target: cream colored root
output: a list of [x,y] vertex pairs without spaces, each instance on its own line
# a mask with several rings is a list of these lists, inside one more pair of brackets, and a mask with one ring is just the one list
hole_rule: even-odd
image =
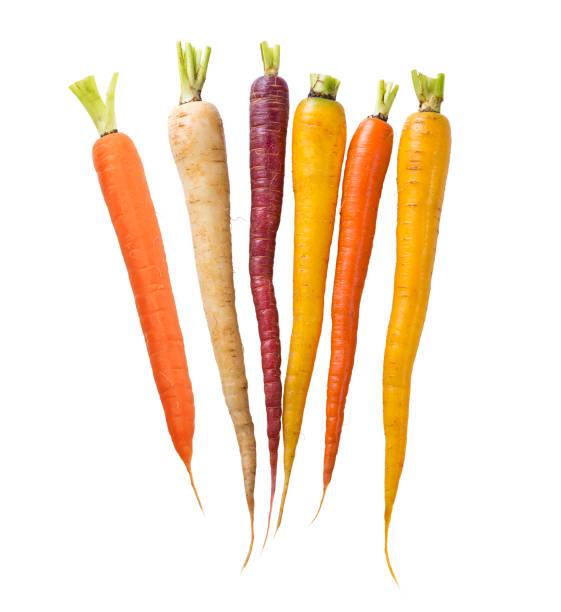
[[256,447],[252,419],[250,414],[243,351],[235,306],[235,294],[233,278],[229,186],[226,152],[222,121],[215,106],[205,101],[194,101],[177,106],[169,115],[169,138],[172,151],[183,187],[189,214],[198,277],[203,304],[215,357],[220,374],[223,392],[235,430],[240,450],[246,497],[253,527],[253,512],[256,463]]

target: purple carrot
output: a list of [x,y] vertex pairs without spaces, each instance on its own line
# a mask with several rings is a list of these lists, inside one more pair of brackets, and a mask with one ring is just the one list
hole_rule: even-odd
[[281,356],[278,316],[273,283],[273,268],[277,230],[279,225],[282,205],[287,127],[289,111],[288,85],[278,74],[280,55],[280,46],[270,47],[263,41],[261,48],[264,70],[264,75],[253,82],[250,93],[250,165],[252,200],[250,231],[250,256],[249,267],[252,293],[256,312],[260,339],[271,471],[271,495],[266,540],[268,535],[276,483],[277,462],[281,423],[282,387],[280,374]]

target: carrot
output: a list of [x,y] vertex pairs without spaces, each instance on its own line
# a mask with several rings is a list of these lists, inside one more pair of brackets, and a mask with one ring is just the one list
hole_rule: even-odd
[[201,505],[193,480],[191,471],[192,443],[194,431],[195,408],[182,335],[179,323],[160,231],[141,160],[131,138],[117,131],[114,109],[114,98],[117,76],[115,72],[109,86],[105,104],[100,96],[94,77],[90,76],[70,86],[71,91],[78,97],[92,118],[100,135],[93,147],[93,161],[126,266],[149,356],[154,377],[163,407],[169,432],[176,450],[186,467],[197,501]]
[[297,106],[294,118],[292,148],[293,180],[295,203],[294,267],[293,274],[293,323],[283,400],[284,484],[277,525],[277,531],[280,526],[304,411],[307,394],[312,374],[322,326],[326,277],[337,202],[340,177],[346,141],[345,114],[343,108],[335,99],[339,84],[338,80],[326,75],[311,74],[311,94]]
[[323,492],[320,509],[332,476],[343,424],[345,404],[353,368],[356,346],[360,304],[373,244],[379,201],[392,150],[393,131],[387,120],[390,109],[399,87],[380,80],[377,100],[376,115],[368,117],[361,122],[353,136],[348,149],[343,182],[341,212],[338,248],[331,312],[332,316],[331,355],[327,389],[325,447],[323,477]]
[[256,312],[260,340],[270,458],[271,482],[270,504],[265,542],[268,535],[276,485],[277,462],[281,423],[282,386],[280,373],[281,355],[278,314],[273,283],[273,270],[276,238],[282,207],[287,127],[289,110],[288,88],[286,82],[278,76],[280,49],[278,45],[271,49],[264,41],[261,48],[265,74],[253,82],[250,93],[250,166],[252,201],[250,231],[250,254],[249,267],[252,293]]
[[251,524],[251,538],[249,550],[243,568],[248,563],[253,544],[254,491],[256,467],[256,446],[252,419],[250,414],[243,351],[237,319],[233,278],[230,215],[229,182],[223,126],[218,110],[212,103],[201,101],[201,91],[204,83],[211,49],[207,46],[204,51],[195,50],[188,42],[185,47],[177,43],[181,89],[180,104],[172,110],[169,116],[169,141],[183,187],[190,220],[195,258],[202,300],[227,406],[233,423],[240,451],[245,489]]
[[383,397],[384,427],[386,440],[385,463],[385,553],[390,573],[397,582],[388,556],[388,530],[405,456],[412,370],[424,323],[428,304],[441,212],[450,156],[451,136],[449,122],[440,112],[444,86],[444,74],[432,79],[413,71],[413,83],[420,105],[419,111],[408,117],[403,128],[399,145],[397,175],[398,196],[397,253],[392,311],[387,336],[383,372]]

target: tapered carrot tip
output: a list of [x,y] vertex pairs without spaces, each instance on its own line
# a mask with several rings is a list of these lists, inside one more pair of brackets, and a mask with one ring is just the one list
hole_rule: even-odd
[[388,539],[389,521],[386,521],[385,532],[385,554],[388,567],[392,577],[398,587],[400,586],[392,567],[389,557],[388,550]]
[[310,524],[313,524],[317,518],[319,514],[322,507],[324,501],[327,488],[327,485],[324,485],[322,497],[317,511],[315,515]]
[[240,573],[242,573],[247,565],[249,560],[251,556],[254,540],[254,518],[252,514],[251,519],[251,537],[249,549]]
[[268,518],[267,528],[261,552],[263,552],[264,549],[267,542],[269,532],[272,513],[274,496],[275,492],[274,485],[271,492],[270,507],[269,511]]
[[289,481],[290,477],[288,474],[285,478],[282,495],[280,505],[278,518],[275,533],[275,537],[279,529],[282,521],[285,502],[288,489]]
[[198,494],[190,468],[187,468],[190,480],[191,485],[197,501],[202,513],[203,513],[204,516],[204,510],[200,499]]

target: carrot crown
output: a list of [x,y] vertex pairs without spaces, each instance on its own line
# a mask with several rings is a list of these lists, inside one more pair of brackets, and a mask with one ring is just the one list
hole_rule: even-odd
[[177,42],[178,65],[181,85],[180,104],[201,100],[201,92],[205,81],[208,64],[211,52],[211,48],[207,46],[203,49],[196,49],[189,43],[185,43],[184,48],[181,42]]
[[444,84],[445,77],[443,73],[439,73],[436,78],[429,78],[413,69],[412,74],[413,85],[420,105],[419,107],[420,111],[439,112],[443,100]]
[[399,87],[391,82],[386,82],[380,79],[377,96],[375,111],[375,116],[383,121],[387,121],[391,107],[397,94]]
[[87,111],[92,119],[101,137],[111,133],[117,132],[114,104],[114,99],[118,73],[114,73],[110,82],[107,92],[105,102],[102,99],[93,76],[89,76],[73,84],[68,88],[76,95]]
[[328,75],[313,73],[310,76],[310,81],[311,87],[309,97],[320,97],[332,100],[336,99],[337,92],[341,81]]
[[280,61],[280,44],[270,48],[267,42],[263,41],[260,46],[265,75],[272,75],[276,76],[278,73]]

